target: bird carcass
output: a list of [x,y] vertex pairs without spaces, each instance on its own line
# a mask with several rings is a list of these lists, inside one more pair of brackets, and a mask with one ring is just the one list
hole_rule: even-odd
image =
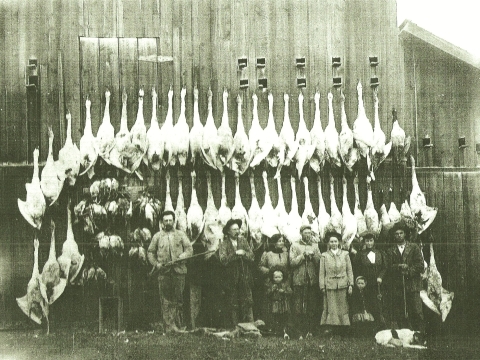
[[204,214],[204,229],[203,233],[202,242],[208,250],[217,250],[219,244],[223,237],[222,229],[224,225],[220,223],[219,216],[219,212],[215,205],[214,200],[212,188],[211,177],[211,173],[207,170],[207,203],[206,208]]
[[328,116],[329,122],[325,129],[325,146],[327,158],[332,166],[341,167],[341,159],[339,155],[339,139],[338,132],[335,125],[334,115],[333,108],[333,95],[330,91],[327,96],[328,100]]
[[59,169],[59,176],[65,179],[66,183],[71,186],[74,186],[80,169],[81,155],[79,150],[77,146],[73,143],[71,135],[72,123],[71,114],[67,112],[66,116],[67,122],[67,130],[65,143],[63,147],[59,152],[57,169]]
[[[181,100],[180,114],[176,124],[175,125],[173,131],[175,141],[173,143],[173,157],[177,157],[176,158],[180,166],[185,166],[187,160],[189,149],[189,127],[187,123],[185,113],[186,109],[185,103],[186,89],[187,88],[183,87],[180,94]],[[174,165],[171,161],[170,165]]]
[[110,153],[113,148],[115,144],[115,139],[114,128],[111,123],[110,116],[109,108],[110,100],[111,93],[106,89],[105,95],[105,99],[106,103],[102,123],[99,127],[96,138],[97,139],[98,151],[99,155],[110,165]]
[[378,214],[374,208],[372,192],[371,187],[371,180],[369,176],[367,176],[367,202],[366,207],[364,211],[365,221],[366,219],[367,230],[371,232],[375,235],[379,234],[382,226],[379,220]]
[[175,210],[176,220],[176,229],[181,230],[185,232],[187,231],[187,215],[185,211],[185,205],[183,191],[183,174],[179,169],[178,176],[178,193],[176,206]]
[[255,92],[252,96],[253,104],[252,117],[252,121],[248,136],[250,143],[250,149],[251,153],[250,166],[253,168],[263,161],[270,151],[273,144],[270,139],[264,139],[264,131],[260,125],[258,114],[258,98]]
[[223,171],[221,175],[222,177],[222,182],[221,189],[222,193],[221,202],[219,210],[219,220],[222,226],[225,226],[228,221],[232,218],[232,213],[227,203],[226,190],[226,179],[225,174]]
[[317,183],[319,203],[319,207],[317,219],[318,221],[318,229],[319,237],[320,241],[324,241],[328,226],[330,222],[330,214],[328,214],[323,197],[322,191],[321,180],[322,182],[321,176],[317,173]]
[[356,173],[355,176],[354,181],[355,201],[354,214],[357,224],[357,236],[359,237],[363,237],[364,233],[367,231],[367,227],[365,217],[360,207],[359,192],[359,184],[358,173]]
[[238,111],[237,129],[234,138],[234,152],[232,157],[230,161],[227,165],[236,173],[241,175],[248,169],[250,162],[251,156],[251,152],[250,143],[245,130],[242,115],[242,100],[239,94],[237,97]]
[[[283,163],[283,158],[280,162],[280,155],[281,153],[285,154],[281,150],[283,142],[280,139],[278,134],[276,130],[274,118],[273,113],[273,94],[269,93],[268,97],[269,107],[269,113],[268,117],[267,126],[265,127],[262,139],[262,148],[266,150],[270,149],[267,154],[266,159],[267,163],[273,168],[277,168],[282,161]],[[254,159],[251,166],[257,165]]]
[[397,111],[394,109],[392,109],[393,124],[391,134],[391,139],[393,151],[393,157],[397,163],[405,161],[406,163],[406,156],[409,150],[411,141],[411,137],[406,135],[404,130],[400,127],[397,116]]
[[191,157],[191,161],[193,165],[197,164],[200,159],[202,155],[202,141],[204,130],[203,124],[201,122],[200,118],[198,100],[199,102],[199,94],[197,86],[195,85],[193,93],[194,97],[193,121],[193,125],[190,131],[189,138],[189,146]]
[[130,131],[131,142],[133,146],[136,151],[132,159],[133,167],[132,165],[131,171],[134,172],[139,166],[147,151],[148,145],[147,136],[147,132],[144,119],[143,110],[144,95],[144,91],[142,88],[139,90],[138,103],[138,107],[136,120]]
[[347,197],[347,181],[344,175],[342,179],[343,191],[342,216],[343,216],[342,223],[342,240],[344,249],[348,250],[351,244],[357,233],[357,222],[355,217],[352,213],[350,209]]
[[301,92],[298,99],[299,105],[299,124],[295,139],[297,144],[298,148],[295,154],[296,167],[297,171],[298,179],[301,179],[302,172],[304,167],[309,160],[312,156],[315,149],[315,145],[312,145],[310,132],[307,129],[304,117],[303,108],[303,102],[304,98]]
[[204,161],[206,164],[214,169],[218,169],[222,171],[224,169],[217,165],[217,156],[219,148],[219,140],[218,131],[215,125],[213,116],[212,103],[212,99],[213,95],[211,90],[209,87],[208,94],[208,110],[207,119],[203,131],[201,150]]
[[373,181],[375,177],[374,173],[389,154],[392,146],[392,142],[385,144],[386,139],[385,135],[380,126],[379,113],[378,91],[376,88],[374,91],[374,120],[375,122],[373,134],[373,145],[371,149],[370,162],[371,162],[370,175]]
[[51,128],[49,128],[49,147],[47,159],[45,166],[42,170],[40,184],[43,194],[48,201],[51,206],[58,198],[63,188],[64,178],[60,177],[58,173],[57,167],[58,163],[56,164],[53,157],[53,146],[54,134]]
[[302,216],[302,225],[307,225],[311,227],[311,229],[315,236],[318,243],[319,239],[318,237],[319,233],[319,229],[317,216],[315,214],[311,203],[310,196],[308,178],[305,176],[303,179],[305,191],[305,203],[304,210]]
[[262,175],[265,191],[265,195],[264,204],[261,209],[263,222],[261,230],[262,234],[268,237],[272,237],[275,234],[279,233],[279,230],[277,226],[278,221],[277,220],[277,215],[274,210],[271,199],[269,189],[267,177],[267,172],[263,170]]
[[86,173],[90,179],[94,176],[94,167],[96,163],[98,156],[97,141],[93,134],[92,130],[91,117],[91,101],[87,98],[85,103],[86,111],[86,120],[85,124],[84,133],[80,141],[80,149],[81,165],[84,170],[80,175],[80,176]]
[[262,237],[263,217],[262,210],[261,210],[257,199],[255,186],[254,175],[253,170],[249,177],[250,181],[251,193],[252,198],[251,203],[250,209],[248,211],[249,225],[250,233],[255,249],[259,247],[262,243]]
[[223,96],[223,112],[221,124],[217,131],[218,137],[217,167],[222,173],[224,168],[231,159],[234,153],[235,148],[234,145],[234,141],[231,128],[229,124],[228,109],[228,93],[226,89],[224,89]]
[[171,165],[175,165],[176,159],[173,155],[175,138],[174,137],[173,114],[173,90],[171,85],[167,95],[168,101],[168,105],[167,112],[164,124],[161,128],[161,138],[163,143],[164,153],[163,161],[162,162],[163,166]]
[[331,209],[330,218],[329,222],[327,226],[327,231],[334,231],[342,235],[343,219],[342,215],[336,203],[334,188],[334,178],[330,173],[330,197]]
[[352,171],[353,167],[358,160],[359,157],[358,150],[354,145],[353,133],[348,124],[345,108],[345,97],[342,91],[341,96],[341,131],[339,135],[339,154],[346,168],[350,171]]
[[239,183],[240,181],[238,172],[235,175],[235,188],[236,192],[235,201],[234,205],[232,209],[232,219],[238,219],[242,220],[242,224],[240,228],[240,235],[247,239],[248,237],[249,223],[248,214],[244,206],[243,206],[240,194],[240,188]]
[[320,116],[320,93],[317,91],[314,96],[315,108],[315,112],[313,125],[310,133],[312,146],[314,146],[314,151],[310,159],[309,163],[311,168],[318,174],[321,170],[325,162],[325,134],[322,128]]
[[290,121],[289,112],[289,95],[284,93],[284,119],[282,127],[279,136],[280,142],[279,163],[275,177],[279,177],[281,170],[283,166],[290,166],[291,163],[298,149],[298,144],[295,140],[295,136],[293,128]]
[[294,176],[291,176],[290,182],[292,195],[291,208],[290,212],[288,214],[288,220],[286,225],[284,229],[285,236],[290,243],[297,242],[301,240],[300,228],[302,224],[302,219],[300,215],[298,210],[298,206],[296,186],[296,181]]
[[279,231],[282,235],[286,236],[288,231],[287,227],[289,222],[289,216],[285,208],[283,193],[281,182],[281,177],[276,178],[277,182],[278,200],[274,212],[276,216],[277,225],[276,225]]
[[152,89],[152,114],[151,123],[148,131],[147,132],[147,144],[148,142],[147,157],[148,163],[152,169],[156,171],[160,170],[162,163],[164,151],[164,147],[165,143],[162,140],[162,134],[159,125],[157,117],[157,105],[158,97],[154,86]]
[[353,135],[361,156],[366,158],[369,153],[370,149],[373,145],[373,129],[369,119],[366,116],[364,104],[362,94],[363,93],[362,88],[360,81],[359,80],[357,87],[358,104],[357,117],[354,122],[353,129]]
[[31,183],[25,183],[26,193],[26,201],[24,201],[17,199],[18,208],[25,219],[30,225],[37,229],[41,228],[43,218],[46,208],[46,202],[41,188],[39,176],[39,164],[38,162],[39,152],[38,148],[33,151],[33,174]]
[[437,214],[438,209],[433,207],[426,206],[426,200],[425,196],[421,190],[418,183],[415,170],[415,159],[411,155],[412,173],[412,190],[410,196],[410,206],[411,210],[415,215],[417,222],[417,230],[418,234],[420,234],[427,229],[434,220]]
[[203,216],[203,212],[201,206],[199,205],[196,190],[196,172],[192,171],[191,175],[192,181],[192,192],[190,206],[187,212],[187,234],[192,244],[197,241],[203,230],[204,225]]

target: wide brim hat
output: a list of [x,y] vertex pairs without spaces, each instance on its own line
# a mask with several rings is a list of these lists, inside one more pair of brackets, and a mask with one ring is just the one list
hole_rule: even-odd
[[376,239],[376,237],[377,237],[375,233],[369,230],[366,230],[360,234],[359,233],[359,237],[361,237],[363,239],[371,237],[371,238]]
[[312,230],[312,227],[309,225],[305,225],[307,224],[303,225],[302,225],[299,230],[301,235],[302,232],[303,234],[303,231],[307,229]]
[[325,242],[329,243],[328,242],[331,237],[336,237],[340,243],[341,241],[342,243],[342,235],[339,233],[335,231],[328,231],[325,235],[324,240],[325,238]]
[[224,227],[222,231],[224,235],[226,235],[228,231],[233,224],[237,224],[241,229],[242,224],[242,220],[240,219],[231,219],[229,220],[228,220]]
[[407,236],[410,232],[410,230],[403,220],[401,220],[397,222],[393,224],[393,225],[389,230],[389,237],[392,238],[397,230],[403,230]]

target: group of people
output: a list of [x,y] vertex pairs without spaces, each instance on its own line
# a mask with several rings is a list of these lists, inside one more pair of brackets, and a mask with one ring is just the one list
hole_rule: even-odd
[[290,245],[279,233],[268,239],[266,251],[256,251],[244,237],[239,235],[242,221],[238,219],[230,219],[223,229],[224,237],[215,252],[208,252],[201,242],[191,245],[185,233],[174,228],[175,214],[166,210],[161,217],[161,229],[153,238],[148,250],[148,261],[157,268],[163,322],[166,332],[182,331],[187,321],[191,327],[204,326],[229,329],[242,322],[252,322],[257,319],[264,319],[266,332],[282,335],[288,333],[299,338],[308,337],[320,330],[324,332],[343,332],[351,327],[367,334],[386,328],[410,328],[424,332],[422,305],[420,293],[422,284],[421,275],[424,269],[423,255],[417,245],[408,241],[408,228],[401,222],[394,225],[389,234],[393,242],[383,251],[376,247],[374,234],[367,232],[361,236],[357,249],[343,249],[342,236],[335,232],[327,232],[324,243],[318,243],[310,226],[305,225],[300,228],[301,240]]

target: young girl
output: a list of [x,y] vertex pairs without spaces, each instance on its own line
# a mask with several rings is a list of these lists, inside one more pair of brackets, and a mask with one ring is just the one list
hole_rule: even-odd
[[364,335],[370,336],[373,331],[374,318],[371,312],[372,306],[368,296],[366,295],[366,291],[365,289],[367,285],[366,279],[362,276],[358,276],[355,281],[355,288],[352,295],[351,302],[352,323],[353,323],[354,332],[359,335],[363,334]]
[[291,288],[289,284],[288,277],[282,269],[278,268],[272,268],[270,275],[271,275],[267,286],[267,297],[269,317],[270,322],[269,326],[272,330],[274,334],[283,334],[286,327],[290,310],[290,299],[292,292]]

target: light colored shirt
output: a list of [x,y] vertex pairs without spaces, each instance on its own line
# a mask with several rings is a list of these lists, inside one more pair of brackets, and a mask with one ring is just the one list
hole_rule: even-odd
[[338,248],[335,250],[331,249],[332,252],[336,255],[338,255],[338,253],[340,249]]
[[401,255],[402,254],[403,256],[403,252],[405,248],[405,247],[404,243],[403,245],[398,245],[398,249]]
[[375,254],[373,251],[370,251],[367,255],[367,257],[372,264],[375,264],[376,255]]

